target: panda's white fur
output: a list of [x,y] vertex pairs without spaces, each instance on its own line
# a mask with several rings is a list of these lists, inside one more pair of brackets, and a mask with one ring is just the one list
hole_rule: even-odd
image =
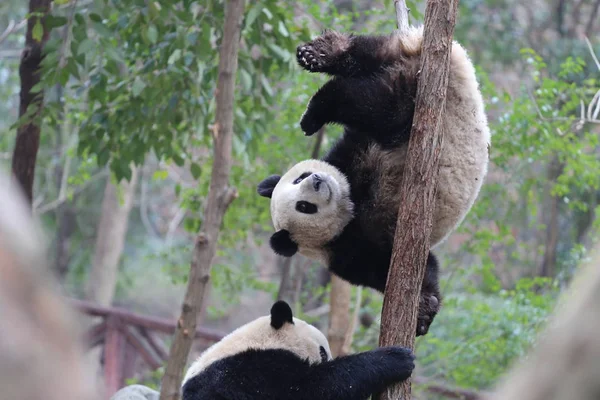
[[320,347],[324,348],[327,353],[328,359],[332,358],[330,349],[327,339],[318,329],[302,320],[293,317],[294,324],[284,324],[280,329],[274,329],[271,325],[271,316],[263,316],[242,326],[230,333],[221,340],[204,351],[199,358],[192,363],[187,372],[182,383],[182,387],[189,380],[203,371],[213,363],[224,358],[241,353],[249,349],[265,350],[270,349],[280,349],[290,351],[302,359],[306,359],[313,363],[322,362]]
[[[333,239],[348,223],[353,217],[353,205],[349,197],[350,189],[347,179],[338,169],[324,161],[311,159],[300,162],[291,168],[281,179],[274,190],[270,207],[273,223],[276,230],[286,229],[292,233],[292,238],[301,244],[300,252],[310,258],[317,259],[322,262],[327,262],[326,257],[321,248],[323,244]],[[305,171],[317,172],[324,181],[319,191],[315,191],[312,185],[313,175],[298,184],[293,184],[294,180]],[[319,214],[304,214],[294,211],[297,200],[305,200],[317,205],[319,209]]]
[[[432,248],[443,242],[447,237],[462,221],[477,197],[488,168],[490,136],[482,95],[479,90],[474,68],[466,52],[460,44],[453,42],[446,106],[441,121],[445,134],[440,156],[438,181],[430,242]],[[352,203],[349,199],[349,187],[347,178],[332,165],[320,160],[306,160],[295,165],[284,175],[274,188],[271,203],[272,222],[276,230],[286,229],[298,245],[300,253],[326,263],[328,255],[322,246],[340,233],[352,217]],[[380,188],[375,199],[377,212],[396,215],[400,199],[399,187],[402,179],[407,149],[407,144],[390,151],[383,150],[375,143],[356,161],[377,172],[370,179],[378,181]],[[403,51],[407,56],[418,56],[421,50],[423,27],[412,27],[406,34],[394,36],[382,51],[393,52]],[[322,193],[316,193],[307,178],[297,186],[292,183],[305,170],[327,176],[328,187],[333,188],[333,195],[328,203]],[[315,214],[303,214],[296,211],[294,205],[297,200],[307,200],[324,206]]]

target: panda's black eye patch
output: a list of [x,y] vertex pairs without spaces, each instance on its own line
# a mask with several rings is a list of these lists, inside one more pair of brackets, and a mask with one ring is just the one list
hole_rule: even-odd
[[296,178],[293,182],[294,185],[299,183],[307,177],[313,174],[311,173],[313,172],[304,172],[297,178]]
[[328,361],[328,355],[324,347],[322,346],[320,346],[320,354],[322,362],[324,362]]
[[295,207],[298,212],[306,214],[313,214],[317,213],[318,209],[316,205],[312,203],[305,201],[297,201]]

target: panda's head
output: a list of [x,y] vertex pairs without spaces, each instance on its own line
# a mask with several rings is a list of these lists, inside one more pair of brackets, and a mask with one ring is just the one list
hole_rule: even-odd
[[182,386],[189,380],[200,373],[213,363],[224,358],[238,354],[250,349],[264,350],[279,349],[290,351],[302,359],[314,363],[324,362],[332,359],[331,351],[327,339],[318,329],[302,320],[294,318],[290,307],[285,301],[278,301],[273,305],[269,316],[261,317],[235,330],[226,336],[220,341],[209,348],[190,366],[183,381]]
[[350,188],[346,177],[336,168],[330,164],[319,160],[305,160],[295,165],[286,173],[282,176],[274,175],[267,178],[258,185],[258,193],[262,196],[271,198],[271,215],[274,226],[277,231],[271,238],[271,246],[276,253],[289,257],[299,250],[309,252],[317,250],[340,234],[353,217],[353,204],[350,199]]

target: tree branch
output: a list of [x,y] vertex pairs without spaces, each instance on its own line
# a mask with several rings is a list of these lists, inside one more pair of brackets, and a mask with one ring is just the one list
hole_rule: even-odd
[[396,0],[394,1],[397,23],[397,27],[400,32],[404,32],[408,30],[409,26],[409,14],[410,10],[407,6],[405,0]]
[[[458,0],[429,0],[426,8],[419,83],[417,91],[414,119],[408,146],[406,165],[400,189],[401,197],[391,263],[386,286],[382,315],[380,346],[399,345],[414,348],[414,344],[421,286],[424,278],[429,246],[440,153],[444,133],[440,127],[440,121],[445,105],[453,34],[458,5]],[[410,380],[390,388],[378,398],[382,400],[402,399],[407,400],[411,398]]]
[[6,40],[10,34],[14,33],[15,31],[19,30],[24,27],[27,23],[27,19],[26,19],[16,24],[14,20],[10,21],[6,29],[0,35],[0,44]]
[[160,400],[178,400],[183,371],[191,347],[198,311],[202,309],[202,304],[209,279],[210,267],[215,254],[218,237],[224,215],[229,205],[237,196],[237,191],[228,185],[232,162],[233,119],[235,78],[237,71],[242,21],[245,5],[245,0],[228,0],[225,7],[224,30],[219,55],[218,79],[216,91],[216,121],[213,127],[213,165],[202,230],[197,237],[193,252],[188,284],[165,372],[162,381]]

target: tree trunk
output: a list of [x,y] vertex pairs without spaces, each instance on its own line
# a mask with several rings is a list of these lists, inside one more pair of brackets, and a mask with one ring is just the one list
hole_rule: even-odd
[[569,291],[568,295],[563,297],[567,300],[549,324],[547,330],[540,336],[541,340],[524,362],[513,370],[490,399],[497,400],[592,400],[597,399],[600,392],[600,309],[600,247],[596,247],[594,259],[584,268],[580,270]]
[[209,278],[210,266],[216,251],[218,237],[224,215],[229,205],[237,196],[235,188],[229,186],[229,178],[232,162],[231,157],[233,130],[233,117],[235,77],[237,72],[240,35],[245,4],[245,0],[228,0],[225,7],[224,32],[219,54],[218,79],[216,91],[216,121],[212,129],[214,146],[213,151],[213,165],[202,230],[197,236],[192,258],[187,288],[165,372],[162,381],[160,400],[179,400],[179,391],[185,366],[196,328],[197,311],[202,309],[202,305]]
[[[29,0],[29,14],[40,14],[44,17],[32,16],[28,19],[25,46],[21,58],[19,71],[21,83],[19,118],[23,118],[17,130],[16,142],[12,160],[12,172],[24,192],[31,206],[33,195],[33,185],[36,161],[40,137],[41,111],[43,100],[43,91],[36,93],[32,92],[32,88],[40,81],[40,68],[42,59],[43,48],[49,37],[49,31],[46,27],[45,18],[50,9],[51,0]],[[41,37],[34,37],[34,31],[38,31],[41,26]]]
[[548,173],[547,171],[548,181],[546,195],[546,206],[543,215],[546,219],[546,226],[545,239],[544,254],[542,263],[540,267],[539,275],[546,277],[554,277],[556,274],[556,260],[559,237],[559,228],[558,224],[559,208],[559,197],[552,195],[551,192],[552,187],[556,182],[563,170],[564,166],[555,156],[548,165]]
[[63,204],[58,207],[56,211],[57,229],[55,247],[54,269],[57,273],[58,277],[62,280],[66,277],[69,269],[69,265],[71,258],[70,250],[72,237],[76,229],[76,217],[75,212],[71,204]]
[[132,174],[130,182],[124,181],[118,187],[108,178],[104,194],[100,219],[97,233],[92,266],[86,287],[86,297],[91,301],[104,306],[110,306],[115,292],[119,262],[123,251],[128,225],[128,220],[134,198],[134,191],[137,179],[137,168],[132,167]]
[[295,289],[293,279],[295,266],[293,264],[294,257],[283,257],[279,256],[277,259],[277,268],[281,271],[281,275],[280,284],[277,296],[277,301],[281,300],[285,301],[293,307],[295,303]]
[[350,329],[351,323],[350,309],[351,297],[351,285],[337,276],[332,274],[331,279],[330,306],[329,321],[328,339],[333,357],[338,357],[342,353],[348,330]]
[[[440,126],[440,119],[444,109],[447,90],[452,39],[459,0],[429,0],[426,7],[421,58],[421,71],[417,92],[414,119],[409,142],[405,170],[400,188],[401,198],[391,262],[385,292],[379,346],[399,345],[414,348],[420,291],[423,282],[429,246],[440,153],[444,133]],[[405,383],[391,387],[377,398],[384,400],[401,399],[407,400],[411,399],[411,387],[409,379]],[[405,22],[399,21],[398,26],[405,26]]]

